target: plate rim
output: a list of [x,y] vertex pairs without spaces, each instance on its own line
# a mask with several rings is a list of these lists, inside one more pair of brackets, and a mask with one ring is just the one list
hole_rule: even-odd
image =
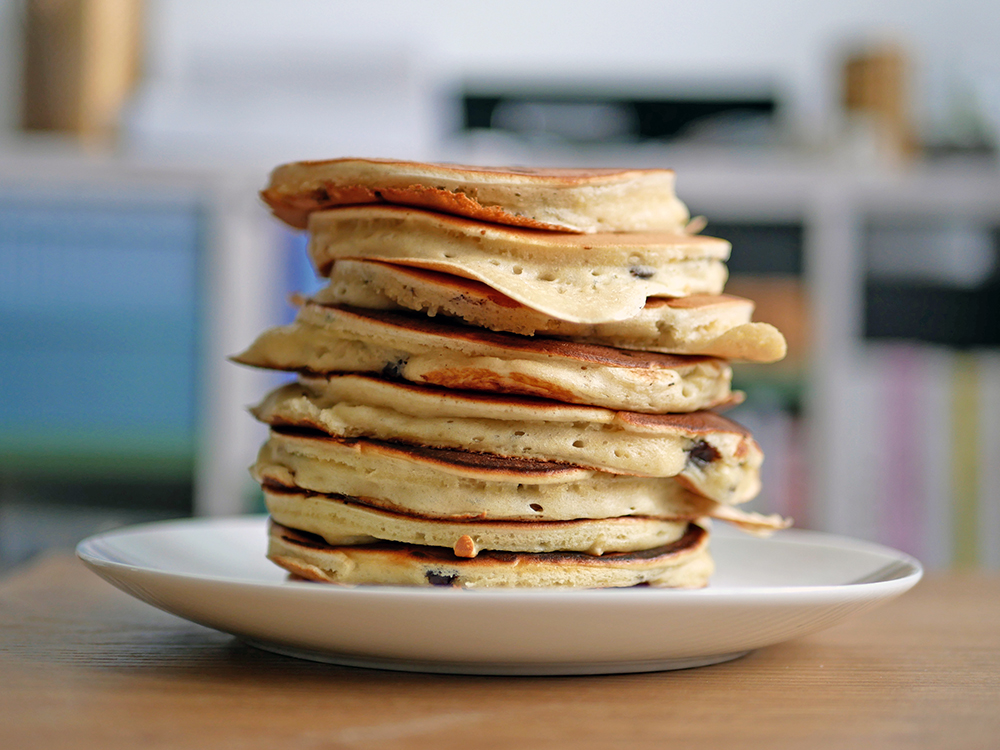
[[[902,575],[885,579],[828,584],[803,584],[784,586],[708,587],[697,589],[680,589],[648,587],[589,589],[496,587],[492,588],[412,587],[384,585],[320,585],[307,581],[270,581],[213,574],[176,571],[113,559],[94,547],[107,540],[180,527],[239,524],[264,526],[267,514],[244,514],[234,516],[179,518],[135,524],[90,535],[76,545],[75,554],[91,571],[119,570],[192,581],[245,586],[263,589],[287,589],[313,592],[322,596],[440,598],[444,600],[465,599],[465,595],[472,594],[478,599],[490,597],[507,599],[523,597],[526,601],[557,596],[563,601],[575,597],[584,597],[590,600],[622,596],[672,601],[780,597],[796,598],[812,595],[870,591],[873,595],[880,589],[900,589],[899,593],[905,592],[921,580],[925,571],[918,559],[904,552],[879,543],[831,533],[804,529],[788,529],[777,532],[775,537],[754,540],[766,543],[801,544],[882,555],[893,559],[895,563],[910,568]],[[727,529],[723,534],[739,540],[741,532]],[[463,596],[457,598],[454,592],[462,592]]]

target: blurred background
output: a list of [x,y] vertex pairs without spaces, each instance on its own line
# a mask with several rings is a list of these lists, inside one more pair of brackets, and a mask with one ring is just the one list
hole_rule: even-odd
[[668,167],[678,170],[678,195],[709,222],[706,232],[733,241],[729,291],[756,299],[759,319],[778,324],[790,342],[789,358],[776,366],[736,368],[749,400],[732,415],[752,428],[765,450],[764,490],[754,508],[794,516],[797,525],[875,540],[909,551],[931,567],[1000,566],[1000,170],[1000,4],[981,0],[699,2],[522,0],[477,4],[453,0],[340,2],[328,0],[0,0],[0,569],[116,525],[194,514],[232,514],[261,508],[246,470],[265,435],[244,410],[271,386],[270,377],[225,362],[265,327],[290,319],[287,293],[317,286],[303,256],[304,239],[271,221],[256,197],[270,168],[281,161],[356,155],[489,164]]

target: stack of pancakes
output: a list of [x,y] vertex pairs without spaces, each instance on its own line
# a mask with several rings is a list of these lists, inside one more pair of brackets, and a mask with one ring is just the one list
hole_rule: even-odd
[[757,495],[762,452],[747,430],[713,410],[741,400],[731,387],[730,359],[770,362],[784,357],[785,340],[773,326],[751,322],[753,302],[723,294],[729,243],[687,232],[688,210],[675,196],[670,170],[521,170],[347,159],[290,164],[275,170],[263,197],[280,219],[310,232],[309,258],[330,284],[301,305],[293,324],[267,331],[235,360],[249,365],[296,372],[299,378],[269,394],[252,412],[272,430],[251,471],[262,487],[272,520],[268,556],[302,578],[340,583],[461,586],[704,587],[712,571],[707,518],[723,519],[760,534],[785,525],[783,519],[740,511],[735,506]]

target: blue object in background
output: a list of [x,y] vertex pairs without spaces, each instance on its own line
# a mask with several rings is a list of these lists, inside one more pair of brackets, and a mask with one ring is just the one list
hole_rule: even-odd
[[5,474],[60,473],[189,475],[193,466],[198,365],[199,285],[204,217],[195,199],[135,202],[112,199],[0,199],[0,468]]
[[287,295],[297,293],[308,296],[316,292],[326,283],[326,279],[318,277],[309,260],[307,251],[308,237],[307,232],[300,232],[288,229],[283,229],[284,246],[282,255],[285,260],[286,303],[283,308],[281,324],[291,323],[297,312],[297,308],[287,301]]

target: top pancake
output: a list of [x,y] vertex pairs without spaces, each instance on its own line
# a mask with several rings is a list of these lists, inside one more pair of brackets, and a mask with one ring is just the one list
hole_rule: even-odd
[[375,159],[344,158],[334,160],[297,162],[276,167],[261,195],[277,217],[296,228],[306,228],[310,212],[341,205],[384,203],[421,207],[492,223],[576,233],[648,231],[653,230],[682,231],[689,218],[688,209],[674,196],[674,171],[663,169],[544,169],[483,167]]

